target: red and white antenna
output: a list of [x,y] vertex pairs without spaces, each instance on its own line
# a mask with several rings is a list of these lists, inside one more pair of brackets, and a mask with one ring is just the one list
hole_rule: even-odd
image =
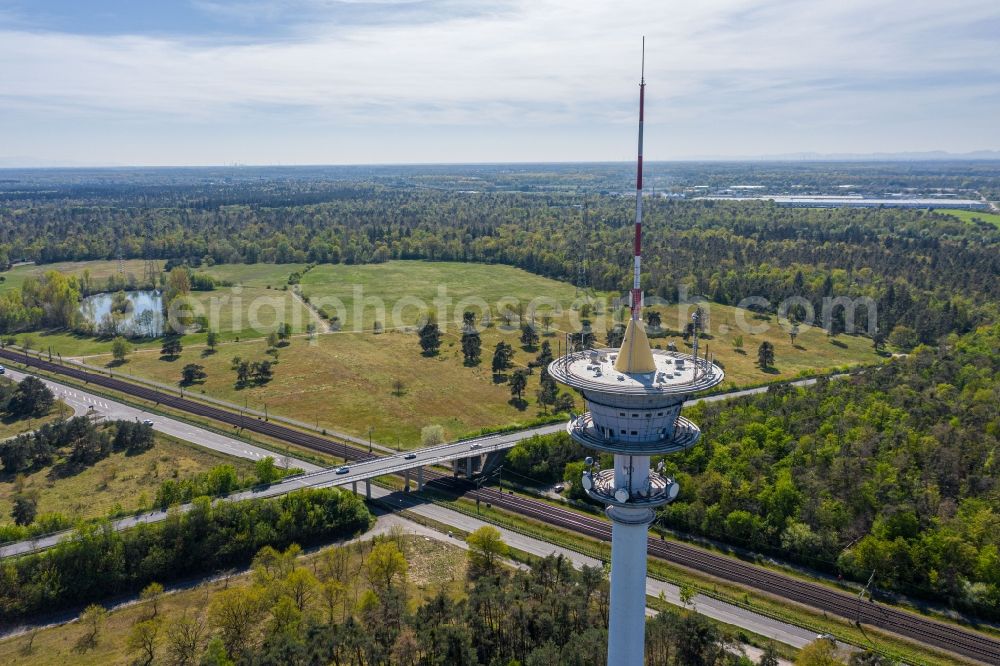
[[632,319],[638,323],[641,318],[641,312],[643,297],[640,283],[641,267],[642,202],[643,148],[644,91],[645,87],[644,74],[644,36],[642,42],[642,62],[640,88],[639,112],[638,149],[636,185],[636,214],[634,244],[634,277],[630,300]]

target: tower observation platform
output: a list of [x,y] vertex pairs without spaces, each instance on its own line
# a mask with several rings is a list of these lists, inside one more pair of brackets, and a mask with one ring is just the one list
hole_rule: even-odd
[[548,366],[548,372],[556,381],[579,390],[584,396],[588,411],[570,420],[566,428],[572,438],[585,447],[615,455],[615,469],[600,470],[591,466],[580,481],[590,496],[609,506],[609,515],[625,518],[627,514],[613,509],[646,509],[640,513],[628,512],[628,521],[652,522],[652,509],[675,499],[679,491],[678,483],[649,469],[650,456],[678,453],[695,445],[700,437],[700,428],[679,414],[684,403],[693,393],[713,388],[724,379],[724,371],[708,359],[678,352],[650,349],[644,332],[631,331],[638,340],[640,354],[650,362],[638,373],[629,367],[619,370],[622,351],[614,348],[594,349],[573,353],[555,360]]
[[698,427],[679,415],[681,407],[690,394],[712,388],[723,380],[724,374],[720,368],[706,360],[687,354],[650,349],[654,371],[641,373],[621,372],[614,367],[620,352],[616,349],[595,349],[568,355],[552,362],[548,369],[549,374],[561,383],[579,390],[584,394],[589,411],[569,422],[567,429],[573,438],[586,447],[612,453],[641,453],[648,455],[675,453],[695,445],[700,434]]

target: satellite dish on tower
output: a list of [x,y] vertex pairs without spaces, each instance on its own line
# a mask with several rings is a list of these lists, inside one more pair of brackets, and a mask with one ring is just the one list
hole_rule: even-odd
[[626,503],[629,498],[629,494],[627,490],[623,488],[619,488],[614,494],[615,500],[621,503]]

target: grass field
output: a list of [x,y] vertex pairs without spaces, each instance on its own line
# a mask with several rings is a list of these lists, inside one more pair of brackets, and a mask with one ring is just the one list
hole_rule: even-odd
[[[706,330],[710,337],[706,336],[700,344],[700,354],[707,348],[724,367],[727,378],[723,386],[742,386],[776,380],[790,379],[804,373],[859,363],[873,363],[879,360],[870,339],[858,336],[839,335],[831,339],[821,328],[800,326],[800,331],[793,344],[789,336],[773,316],[766,319],[755,319],[752,313],[729,306],[709,303],[699,303],[708,316]],[[655,307],[660,312],[664,329],[679,330],[688,320],[697,305],[672,305]],[[774,346],[775,358],[774,367],[765,373],[757,365],[757,350],[765,340]],[[665,347],[670,340],[676,343],[678,350],[690,352],[690,345],[677,337],[654,338],[650,338],[653,345]],[[733,343],[738,336],[743,338],[742,351],[735,348]]]
[[577,291],[571,284],[541,277],[510,266],[451,262],[391,261],[382,264],[366,265],[318,265],[302,277],[301,290],[318,308],[325,303],[335,308],[343,303],[341,322],[344,330],[370,330],[377,319],[387,328],[414,325],[423,307],[433,308],[440,324],[461,322],[463,310],[472,310],[479,315],[488,304],[495,322],[500,323],[498,313],[505,305],[514,311],[520,303],[527,317],[534,301],[538,318],[546,311],[561,310],[553,316],[556,327],[567,325]]
[[[120,265],[117,260],[101,261],[61,262],[46,264],[29,264],[17,266],[8,271],[0,272],[0,277],[5,278],[0,284],[0,291],[11,289],[21,286],[27,277],[39,277],[45,272],[51,270],[78,277],[82,277],[85,271],[89,271],[91,278],[102,282],[110,276],[119,274]],[[133,259],[123,261],[125,276],[133,276],[138,280],[142,279],[144,272],[145,261],[140,259]],[[161,268],[165,262],[161,260],[157,260],[156,265]]]
[[294,272],[300,272],[306,269],[306,264],[221,264],[198,269],[210,275],[216,279],[247,287],[280,289],[283,285],[287,284],[288,277]]
[[[437,357],[422,356],[416,335],[399,332],[381,333],[319,335],[314,344],[304,338],[294,338],[289,346],[280,349],[274,379],[266,385],[237,389],[231,363],[234,357],[253,360],[268,359],[263,340],[221,345],[216,353],[204,357],[201,349],[186,349],[175,361],[162,360],[157,351],[135,354],[117,371],[174,383],[179,381],[181,368],[189,362],[203,365],[208,376],[204,384],[190,388],[217,397],[273,413],[365,437],[372,426],[374,440],[393,447],[398,440],[404,448],[418,445],[422,426],[440,423],[449,437],[457,437],[485,427],[533,419],[538,413],[535,397],[539,375],[531,376],[523,410],[510,404],[511,396],[507,383],[494,383],[489,365],[492,349],[500,335],[494,332],[483,335],[484,362],[477,367],[464,367],[460,347],[455,338],[446,338]],[[393,385],[398,379],[404,387],[397,396]],[[518,360],[525,363],[531,355],[520,351]]]
[[[219,332],[222,340],[231,340],[262,337],[275,330],[283,323],[291,324],[293,334],[305,333],[307,325],[316,318],[305,305],[286,290],[257,287],[221,287],[209,292],[193,292],[191,296],[200,303],[211,328]],[[200,333],[186,337],[190,344],[204,343],[205,334]]]
[[143,507],[148,508],[160,483],[165,480],[187,478],[221,464],[232,464],[241,476],[253,473],[253,462],[230,457],[157,432],[154,448],[135,456],[117,452],[78,473],[65,476],[54,474],[51,466],[27,475],[19,480],[8,474],[0,475],[0,519],[6,521],[10,513],[17,485],[21,484],[24,492],[37,493],[39,513],[59,512],[72,519],[87,519],[103,516],[113,511],[130,511]]
[[[0,661],[12,664],[39,664],[67,663],[81,666],[132,663],[126,647],[129,633],[133,624],[150,616],[149,602],[130,605],[109,613],[96,647],[83,652],[73,649],[85,630],[78,622],[42,629],[32,636],[28,634],[0,642]],[[457,601],[463,596],[467,561],[465,550],[438,540],[405,534],[400,539],[409,567],[407,594],[412,609],[443,588],[449,596]],[[159,601],[157,616],[165,627],[184,614],[207,622],[209,607],[215,595],[228,587],[251,585],[251,576],[246,573],[164,595]],[[370,538],[349,546],[351,556],[348,569],[357,574],[353,578],[355,585],[344,597],[353,605],[366,587],[360,566],[370,544]],[[323,550],[299,557],[298,564],[312,571]],[[154,664],[165,658],[164,629]],[[316,594],[309,605],[321,616],[325,613]],[[26,649],[30,640],[31,650]]]
[[[422,426],[440,423],[450,438],[484,429],[533,419],[542,414],[536,400],[538,373],[530,377],[523,404],[512,404],[508,384],[495,382],[489,367],[495,345],[503,339],[515,347],[515,367],[526,366],[538,353],[520,348],[518,324],[507,326],[497,315],[497,303],[518,301],[526,305],[541,295],[560,305],[547,337],[557,354],[565,331],[579,327],[579,310],[573,310],[575,287],[505,266],[422,262],[390,262],[376,266],[317,266],[303,276],[302,291],[313,299],[340,298],[345,308],[344,332],[318,335],[314,342],[300,336],[280,350],[274,379],[264,386],[236,389],[232,358],[266,359],[264,341],[245,338],[220,346],[215,354],[205,354],[202,335],[185,336],[185,351],[175,360],[160,359],[157,346],[134,354],[118,371],[176,385],[186,363],[203,364],[209,378],[192,390],[318,425],[366,437],[371,427],[374,440],[389,445],[416,446]],[[776,320],[760,321],[725,305],[701,304],[708,314],[708,337],[702,342],[726,368],[728,387],[796,377],[801,373],[879,360],[868,339],[843,335],[831,340],[820,329],[803,329],[794,346]],[[474,368],[463,365],[459,325],[447,325],[439,356],[424,357],[411,324],[418,313],[416,307],[396,307],[400,301],[430,303],[443,294],[451,300],[439,311],[460,319],[466,303],[475,296],[493,308],[495,326],[482,330],[482,362]],[[265,288],[297,265],[265,266],[250,274],[244,265],[211,267],[217,277],[259,285],[243,291],[290,298],[289,293]],[[659,306],[665,330],[683,328],[695,306]],[[374,302],[382,303],[389,318],[395,307],[404,326],[376,336],[370,329],[377,315]],[[758,345],[766,339],[775,345],[776,367],[764,373],[756,365]],[[602,306],[592,318],[600,341],[611,321]],[[688,349],[679,337],[653,337],[652,344],[665,346],[672,340],[682,349]],[[367,304],[355,314],[356,284]],[[733,349],[733,338],[743,335],[744,352]],[[94,365],[110,363],[110,355],[87,359]],[[350,332],[357,318],[366,332]],[[393,384],[401,382],[404,389],[398,396]],[[536,310],[536,322],[541,322],[542,308]]]
[[[501,339],[515,347],[515,367],[524,367],[538,352],[521,348],[516,317],[508,326],[499,312],[521,310],[541,327],[544,313],[552,314],[551,328],[542,336],[558,355],[565,332],[579,330],[581,315],[575,287],[507,266],[445,262],[394,261],[375,265],[318,265],[303,274],[300,289],[317,306],[337,306],[341,331],[317,336],[313,342],[299,336],[280,351],[273,381],[263,386],[236,389],[232,358],[266,359],[263,337],[274,325],[277,310],[298,334],[316,317],[283,286],[291,272],[305,270],[305,265],[217,265],[204,270],[239,287],[195,294],[209,314],[215,301],[222,343],[215,354],[206,354],[204,333],[184,336],[184,352],[174,360],[160,359],[158,340],[143,344],[118,371],[176,385],[185,363],[203,364],[209,378],[192,390],[328,428],[366,437],[370,429],[376,442],[407,447],[418,445],[421,427],[440,423],[451,438],[490,428],[529,421],[543,414],[536,401],[538,373],[530,377],[522,403],[512,403],[508,384],[494,381],[490,368],[493,350]],[[794,346],[774,317],[764,322],[729,306],[701,303],[708,316],[704,345],[726,369],[726,388],[794,378],[801,374],[879,360],[868,339],[841,335],[831,340],[819,329],[803,327]],[[88,363],[101,366],[110,363],[110,343],[59,332],[31,334],[34,347],[70,356],[88,356]],[[491,312],[493,326],[482,330],[482,362],[476,367],[465,367],[460,347],[462,311],[472,309],[479,317],[486,306]],[[434,307],[445,334],[439,355],[423,357],[413,325],[425,307]],[[665,331],[680,330],[689,321],[695,305],[658,306]],[[592,322],[600,343],[613,322],[605,295],[598,294]],[[758,346],[766,339],[775,346],[775,367],[763,372],[756,366]],[[682,338],[652,335],[652,344],[665,347],[673,340],[681,350],[689,350]],[[382,335],[371,332],[376,319],[387,329]],[[744,338],[742,352],[732,345],[737,336]]]
[[956,209],[938,209],[934,212],[950,215],[966,222],[972,222],[978,219],[992,224],[1000,229],[1000,214],[992,213],[981,211],[962,210]]

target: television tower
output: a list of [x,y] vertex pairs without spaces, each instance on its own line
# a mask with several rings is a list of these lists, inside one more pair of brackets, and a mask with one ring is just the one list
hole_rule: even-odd
[[631,316],[620,349],[606,348],[571,353],[550,363],[548,371],[555,380],[582,392],[589,411],[571,420],[566,427],[572,438],[586,447],[613,456],[613,467],[604,470],[590,457],[580,483],[591,497],[605,504],[612,524],[608,666],[642,666],[644,662],[644,642],[648,527],[655,518],[654,509],[675,499],[680,489],[675,481],[662,475],[663,463],[650,470],[650,456],[680,452],[694,445],[701,435],[697,426],[680,415],[681,407],[692,393],[710,388],[723,381],[724,372],[707,358],[699,358],[696,345],[693,354],[651,349],[642,321],[641,263],[644,83],[644,71],[640,86],[640,96],[633,284],[630,293]]

